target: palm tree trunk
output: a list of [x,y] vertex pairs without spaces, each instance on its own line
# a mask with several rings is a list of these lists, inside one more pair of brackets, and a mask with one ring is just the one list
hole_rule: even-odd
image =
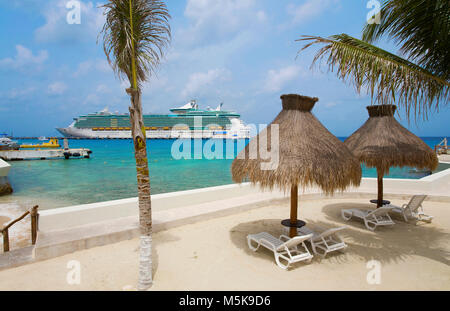
[[140,236],[140,250],[139,277],[138,290],[145,290],[152,286],[152,236],[151,238],[152,228],[151,201],[150,184],[148,161],[147,156],[145,128],[143,122],[141,99],[140,91],[129,87],[126,92],[131,96],[130,119],[132,132],[132,136],[134,143],[137,177],[138,192],[139,212]]

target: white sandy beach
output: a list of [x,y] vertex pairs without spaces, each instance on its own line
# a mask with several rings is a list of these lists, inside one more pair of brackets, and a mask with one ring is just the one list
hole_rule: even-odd
[[[232,215],[217,218],[159,232],[153,235],[154,247],[154,285],[151,290],[450,290],[450,214],[449,203],[426,201],[424,205],[426,212],[436,217],[432,224],[406,224],[398,220],[394,227],[381,228],[374,232],[367,231],[362,222],[350,221],[343,237],[349,246],[345,252],[333,255],[321,260],[317,257],[309,264],[296,264],[288,271],[281,270],[275,263],[272,253],[264,249],[252,253],[246,245],[246,234],[266,231],[278,236],[282,231],[279,221],[289,216],[289,206],[287,201]],[[118,243],[85,250],[44,261],[6,270],[0,271],[0,290],[131,290],[137,283],[138,259],[138,238]],[[326,227],[340,226],[346,223],[340,218],[340,209],[352,207],[371,208],[366,199],[341,198],[300,201],[299,216],[311,225]],[[369,270],[366,266],[369,260],[378,260],[381,265],[381,284],[369,284],[366,279]],[[66,280],[69,269],[66,264],[73,260],[79,261],[81,266],[81,284],[69,285]],[[394,205],[406,202],[393,200]]]

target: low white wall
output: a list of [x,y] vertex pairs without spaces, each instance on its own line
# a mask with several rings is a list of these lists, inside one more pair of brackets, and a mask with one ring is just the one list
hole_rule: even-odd
[[10,165],[6,162],[1,159],[0,160],[0,196],[3,195],[10,194],[12,191],[11,185],[9,184],[7,176],[10,170]]
[[[450,196],[450,169],[449,169],[433,174],[420,179],[399,179],[387,178],[383,179],[384,193],[418,194],[422,194],[424,193],[429,195],[444,196]],[[360,187],[356,189],[352,189],[352,191],[371,192],[376,192],[377,186],[377,178],[363,178]]]
[[10,170],[10,164],[1,159],[0,160],[0,177],[4,177],[7,176]]
[[[60,208],[40,211],[40,217],[39,224],[41,230],[57,230],[67,227],[71,227],[124,217],[138,215],[138,198],[125,199],[103,202]],[[152,195],[152,211],[164,210],[191,205],[195,205],[203,203],[228,199],[234,197],[244,196],[252,193],[259,192],[258,188],[248,184],[236,185],[229,185],[176,192]]]
[[[124,199],[83,205],[40,211],[39,229],[45,231],[59,230],[118,218],[138,215],[138,209],[137,198]],[[284,197],[288,197],[289,193],[285,193],[277,190],[271,192],[263,191],[248,183],[239,185],[230,185],[161,194],[152,195],[152,211],[158,211],[195,205],[204,203],[219,204],[221,200],[241,199],[236,201],[242,203],[246,196],[251,197],[259,196],[264,200],[276,199]],[[450,196],[450,168],[442,172],[418,180],[398,179],[384,179],[384,194],[425,194],[439,196]],[[377,193],[377,178],[363,178],[360,187],[350,189],[346,192]],[[304,193],[320,193],[318,188],[299,190]]]

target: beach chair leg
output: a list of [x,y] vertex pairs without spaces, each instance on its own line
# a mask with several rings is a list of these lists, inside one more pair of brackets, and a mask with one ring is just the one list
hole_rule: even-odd
[[278,266],[283,269],[286,270],[289,268],[289,261],[287,264],[283,264],[280,260],[280,256],[276,252],[274,253],[275,259],[275,260]]
[[405,221],[405,222],[409,222],[408,218],[407,217],[405,212],[403,212],[403,217]]
[[[305,250],[308,254],[312,256],[312,255],[307,247],[306,243],[304,241],[302,244]],[[305,261],[308,263],[310,263],[312,261],[312,257],[307,260]],[[311,245],[313,248],[313,244],[311,241]]]
[[252,245],[252,241],[255,241],[249,237],[247,237],[248,245],[251,250],[256,252],[259,248],[260,246],[260,242],[259,244],[256,240],[255,242],[257,243],[257,246],[256,247]]
[[311,244],[313,251],[314,254],[318,255],[322,258],[326,258],[325,257],[327,253],[324,249],[324,253],[319,252],[318,249],[321,249],[315,245],[316,244],[312,242]]
[[317,254],[316,246],[314,242],[311,241],[311,246],[314,254]]
[[327,253],[327,251],[322,252],[324,253],[317,252],[316,254],[318,255],[323,259],[326,257]]
[[347,216],[346,217],[346,212],[345,210],[341,210],[341,214],[343,219],[346,221],[350,220],[351,219],[353,214],[350,212],[349,214],[351,215]]
[[375,224],[371,227],[369,222],[365,219],[364,220],[365,225],[369,230],[374,231],[376,229],[377,225]]

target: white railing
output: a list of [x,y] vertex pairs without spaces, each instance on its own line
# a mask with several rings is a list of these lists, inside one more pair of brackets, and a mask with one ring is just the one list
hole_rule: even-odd
[[448,149],[447,138],[444,138],[439,144],[435,145],[434,149],[437,155],[438,154],[446,154],[448,153]]

